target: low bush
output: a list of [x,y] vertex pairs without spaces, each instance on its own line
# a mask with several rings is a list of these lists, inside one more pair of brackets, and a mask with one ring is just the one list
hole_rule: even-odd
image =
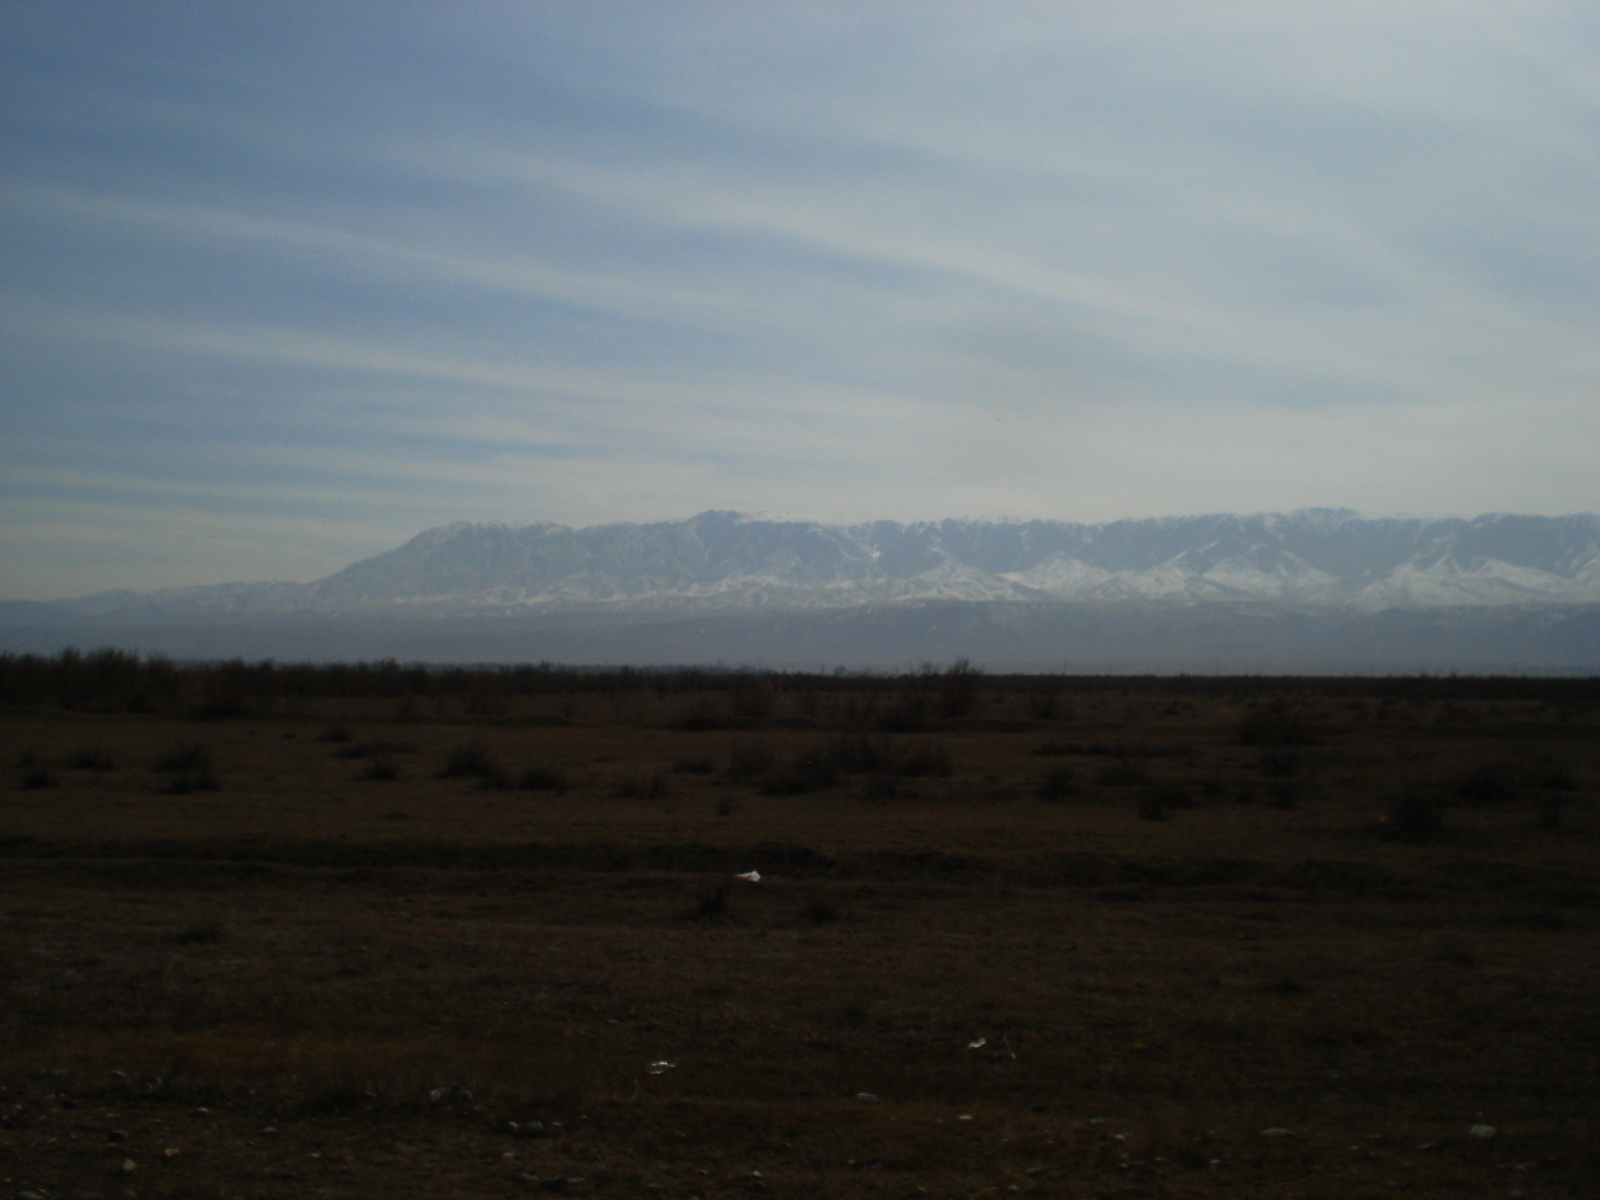
[[347,745],[335,752],[339,758],[357,759],[375,756],[416,753],[415,744],[384,739],[373,739],[366,741]]
[[1105,765],[1095,775],[1095,783],[1102,786],[1138,786],[1148,782],[1149,772],[1146,762],[1140,758],[1119,758]]
[[923,697],[919,694],[913,694],[901,698],[894,706],[879,716],[873,723],[874,729],[886,733],[913,733],[922,731],[927,725]]
[[772,796],[788,796],[808,794],[827,789],[837,784],[840,774],[837,758],[822,748],[813,748],[799,752],[763,783],[760,789],[762,794]]
[[229,929],[222,921],[212,920],[189,926],[172,935],[172,943],[180,945],[195,945],[220,942],[229,936]]
[[1538,787],[1547,791],[1576,791],[1577,783],[1569,765],[1559,761],[1548,761],[1540,765],[1534,775]]
[[1443,811],[1435,794],[1424,788],[1412,787],[1398,791],[1389,797],[1384,817],[1379,821],[1378,832],[1383,836],[1400,840],[1427,841],[1442,837],[1445,827]]
[[667,774],[655,774],[624,777],[616,782],[614,792],[618,797],[632,799],[664,799],[670,795],[670,782]]
[[1291,809],[1297,807],[1300,797],[1300,787],[1297,781],[1291,780],[1280,780],[1270,785],[1267,789],[1267,798],[1272,807],[1279,809]]
[[1078,793],[1081,789],[1076,773],[1072,768],[1063,766],[1049,771],[1039,782],[1037,788],[1038,798],[1044,801],[1054,802],[1064,800]]
[[188,714],[193,720],[226,720],[248,715],[250,708],[242,692],[230,691],[208,693],[195,705],[188,710]]
[[570,781],[565,772],[553,764],[543,763],[531,765],[523,770],[517,778],[515,786],[520,790],[552,792],[558,794],[565,794],[570,786]]
[[1461,800],[1476,804],[1492,804],[1507,803],[1516,799],[1518,792],[1517,772],[1511,765],[1503,763],[1486,763],[1478,766],[1459,780],[1454,788],[1455,794]]
[[202,743],[180,743],[155,760],[152,770],[164,771],[208,772],[212,765],[211,753],[208,747]]
[[766,774],[776,766],[776,756],[770,747],[763,743],[757,742],[736,747],[730,755],[726,773],[729,778],[740,779],[756,778]]
[[900,778],[886,773],[875,773],[866,777],[861,786],[861,794],[864,799],[874,801],[884,801],[898,798],[902,795]]
[[489,754],[481,743],[475,741],[458,745],[447,753],[445,764],[438,774],[437,778],[474,778],[479,780],[484,787],[498,788],[508,786],[509,780],[505,771]]
[[1140,819],[1153,820],[1166,819],[1172,811],[1192,807],[1193,801],[1186,787],[1182,783],[1170,782],[1151,785],[1143,789],[1138,799],[1137,812]]
[[1288,778],[1300,773],[1302,765],[1301,757],[1299,751],[1291,747],[1276,747],[1263,750],[1258,767],[1262,774],[1270,778]]
[[103,750],[91,747],[79,749],[68,756],[65,764],[69,769],[101,771],[110,771],[116,768],[115,761]]
[[1147,788],[1140,792],[1136,807],[1137,816],[1142,820],[1166,820],[1170,814],[1168,806],[1164,803],[1160,788]]
[[904,756],[898,773],[909,778],[948,778],[953,772],[952,757],[948,745],[940,742],[925,742],[911,746]]
[[1535,802],[1535,813],[1538,826],[1544,829],[1557,829],[1561,827],[1564,813],[1569,801],[1566,795],[1558,791],[1546,790],[1538,793]]
[[1286,746],[1310,744],[1313,740],[1310,729],[1300,714],[1284,705],[1276,705],[1252,713],[1245,717],[1238,728],[1236,737],[1239,744],[1249,746]]
[[162,794],[177,795],[220,790],[220,782],[212,771],[207,767],[177,772],[169,777],[158,789]]
[[57,779],[47,764],[41,762],[23,769],[19,778],[19,787],[24,790],[36,790],[54,788],[57,784]]
[[826,897],[818,896],[811,899],[807,902],[802,910],[802,916],[807,920],[815,924],[831,923],[840,919],[840,913],[836,905]]
[[686,915],[690,920],[711,921],[723,920],[728,914],[734,882],[733,876],[725,876],[705,885],[697,892],[693,906]]

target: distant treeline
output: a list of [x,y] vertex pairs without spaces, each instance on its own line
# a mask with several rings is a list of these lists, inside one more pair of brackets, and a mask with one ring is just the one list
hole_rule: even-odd
[[0,705],[98,712],[184,711],[201,718],[241,714],[251,702],[284,699],[494,697],[644,693],[659,694],[781,692],[924,693],[942,716],[963,716],[981,693],[1047,696],[1085,694],[1225,696],[1300,695],[1339,698],[1414,700],[1538,700],[1570,704],[1600,701],[1600,676],[1431,675],[1367,676],[988,674],[964,661],[899,673],[859,671],[792,672],[743,669],[595,667],[537,664],[436,666],[392,661],[323,664],[231,661],[189,663],[113,649],[85,652],[69,649],[52,656],[0,653]]

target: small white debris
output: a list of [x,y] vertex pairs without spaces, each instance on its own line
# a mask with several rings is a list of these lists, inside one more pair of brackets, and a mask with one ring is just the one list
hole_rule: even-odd
[[1475,1124],[1469,1128],[1469,1136],[1476,1139],[1487,1139],[1495,1137],[1497,1132],[1496,1127],[1485,1124]]
[[747,872],[736,874],[735,878],[751,882],[759,882],[762,878],[758,870],[752,870]]
[[872,1093],[863,1091],[857,1094],[857,1100],[862,1102],[871,1103],[875,1103],[880,1101],[880,1097]]
[[970,1114],[962,1114],[957,1117],[957,1121],[971,1121],[975,1118]]
[[137,1171],[138,1167],[136,1162],[131,1159],[124,1159],[120,1167],[121,1172],[125,1174],[131,1174]]
[[676,1063],[666,1060],[659,1060],[649,1064],[646,1068],[647,1073],[654,1075],[660,1075],[676,1068]]
[[1286,1128],[1276,1127],[1263,1130],[1261,1136],[1271,1139],[1278,1139],[1287,1138],[1292,1136],[1292,1132]]
[[970,1049],[979,1049],[987,1045],[987,1037],[979,1037],[969,1042],[967,1048]]

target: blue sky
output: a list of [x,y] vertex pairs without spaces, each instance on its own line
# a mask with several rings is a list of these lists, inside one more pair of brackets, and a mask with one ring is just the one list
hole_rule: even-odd
[[51,2],[0,2],[0,597],[34,598],[240,579],[313,579],[448,520],[650,521],[725,507],[842,520],[1005,516],[1073,520],[1344,505],[1369,514],[1569,513],[1600,508],[1600,8],[1590,3],[909,3],[531,3]]

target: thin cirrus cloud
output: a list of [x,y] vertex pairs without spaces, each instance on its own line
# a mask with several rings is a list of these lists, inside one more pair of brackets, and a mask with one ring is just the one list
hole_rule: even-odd
[[1591,459],[1600,443],[1599,230],[1600,17],[1586,4],[1021,3],[581,4],[466,1],[458,5],[0,5],[0,246],[6,437],[0,445],[0,555],[9,599],[237,579],[312,578],[450,519],[648,521],[713,507],[795,512],[838,520],[985,515],[1072,519],[1341,505],[1376,513],[1564,512],[1594,508]]

